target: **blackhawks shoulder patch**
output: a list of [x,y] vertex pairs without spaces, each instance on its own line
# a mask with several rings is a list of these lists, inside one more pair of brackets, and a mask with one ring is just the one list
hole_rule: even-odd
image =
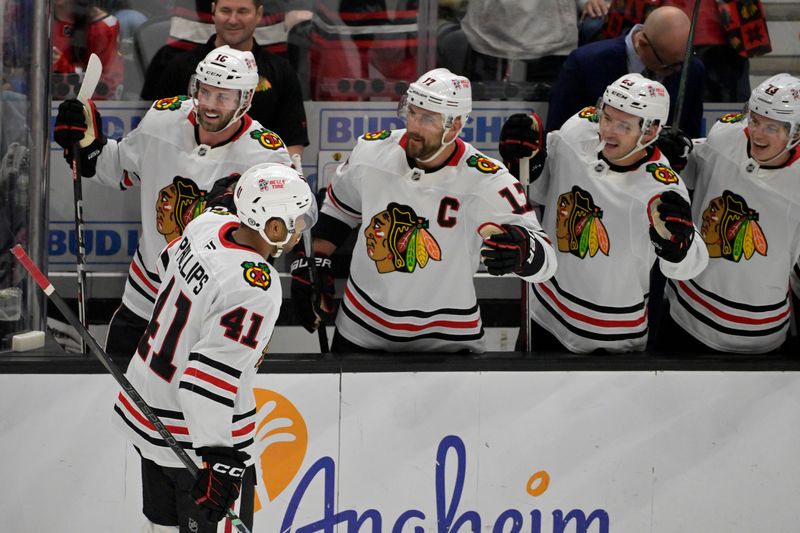
[[728,123],[735,123],[744,120],[744,115],[740,113],[728,113],[719,118],[719,122]]
[[153,107],[154,109],[163,111],[164,110],[174,111],[180,108],[183,102],[190,99],[190,97],[185,95],[184,95],[160,99],[154,102]]
[[272,150],[277,150],[285,145],[284,143],[278,135],[272,131],[266,128],[250,131],[250,137],[256,140],[265,148]]
[[600,120],[599,119],[596,108],[595,106],[587,106],[578,112],[578,116],[581,118],[586,119],[591,122],[596,123]]
[[269,266],[265,263],[257,263],[249,261],[245,261],[240,265],[243,269],[243,275],[245,280],[249,285],[260,288],[263,290],[267,290],[271,284],[271,277],[269,273]]
[[501,167],[482,154],[474,154],[467,159],[467,166],[475,168],[482,173],[491,174],[495,174]]
[[383,140],[389,137],[392,133],[388,130],[384,129],[379,131],[365,133],[363,136],[363,139],[368,141]]
[[671,168],[660,163],[650,163],[645,168],[646,171],[652,174],[655,180],[668,185],[677,183],[679,181],[678,176]]

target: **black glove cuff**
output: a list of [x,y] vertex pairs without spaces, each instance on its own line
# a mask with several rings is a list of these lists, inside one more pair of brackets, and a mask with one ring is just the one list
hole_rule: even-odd
[[686,238],[675,241],[662,238],[654,227],[650,226],[649,231],[651,242],[655,249],[656,254],[661,258],[669,262],[677,263],[682,261],[687,255],[693,239],[693,232]]

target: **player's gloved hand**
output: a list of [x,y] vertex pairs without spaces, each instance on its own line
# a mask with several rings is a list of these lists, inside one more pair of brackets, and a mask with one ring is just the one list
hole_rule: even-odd
[[545,255],[543,251],[538,249],[536,240],[531,232],[526,228],[516,225],[502,224],[503,231],[493,234],[484,240],[484,245],[481,251],[481,258],[489,273],[493,275],[502,275],[508,273],[515,273],[523,277],[532,275],[539,271],[543,264]]
[[673,169],[679,172],[685,168],[687,164],[689,155],[693,148],[693,143],[690,137],[679,129],[665,126],[661,131],[657,140],[656,145],[669,161]]
[[218,207],[222,207],[232,214],[236,214],[236,208],[233,198],[233,194],[240,175],[237,172],[216,181],[209,192],[206,195],[206,201],[204,209]]
[[692,219],[690,203],[677,193],[673,191],[668,191],[661,194],[660,199],[653,201],[650,207],[651,225],[649,229],[650,238],[657,255],[664,260],[677,263],[684,259],[693,240],[695,231]]
[[317,287],[312,286],[308,259],[303,251],[296,252],[295,259],[291,265],[291,296],[296,318],[306,330],[313,333],[322,323],[326,319],[333,316],[335,309],[335,292],[334,277],[332,271],[332,263],[330,258],[321,254],[315,254],[315,261],[317,278]]
[[225,516],[227,511],[238,497],[241,489],[241,483],[245,470],[245,461],[249,456],[245,453],[232,448],[224,447],[203,447],[196,450],[203,460],[203,466],[192,490],[192,496],[210,522],[218,522]]
[[81,165],[81,172],[83,177],[91,177],[95,175],[97,158],[107,142],[102,132],[101,123],[101,116],[92,100],[88,100],[86,106],[76,99],[70,99],[62,102],[59,106],[54,129],[54,139],[64,150],[64,156],[67,162],[71,166],[75,156],[73,152],[75,143],[79,143],[79,158]]
[[520,113],[512,115],[504,124],[501,130],[499,148],[500,154],[505,164],[511,173],[519,179],[523,179],[519,174],[519,159],[524,158],[530,158],[530,174],[528,178],[529,183],[535,181],[543,170],[546,157],[546,148],[544,140],[544,129],[541,119],[536,112],[529,114]]

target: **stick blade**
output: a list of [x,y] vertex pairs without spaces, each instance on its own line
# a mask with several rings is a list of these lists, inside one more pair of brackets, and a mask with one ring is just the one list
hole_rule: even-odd
[[99,58],[96,54],[92,53],[88,62],[82,83],[77,96],[77,99],[83,103],[86,103],[93,95],[102,74],[102,64]]

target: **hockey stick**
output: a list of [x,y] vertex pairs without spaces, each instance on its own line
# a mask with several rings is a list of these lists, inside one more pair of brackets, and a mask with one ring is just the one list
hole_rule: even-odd
[[[532,352],[532,334],[530,324],[530,303],[528,282],[524,280],[520,280],[521,286],[520,333],[523,337],[523,341],[526,353]],[[530,180],[530,158],[526,157],[519,160],[519,181],[525,191],[526,199],[526,203],[528,200],[528,188]]]
[[[80,166],[80,141],[73,145],[73,157],[72,170],[76,237],[77,293],[78,316],[82,325],[87,326],[86,293],[86,269],[85,246],[85,236],[83,216],[82,191],[82,174]],[[89,59],[81,86],[76,99],[86,106],[94,92],[102,74],[102,65],[97,55],[92,53]],[[85,341],[81,338],[81,352],[86,353],[87,346]]]
[[693,54],[693,40],[699,13],[700,0],[695,0],[690,27],[686,51],[683,61],[681,74],[676,102],[675,114],[673,116],[672,127],[678,129],[682,113],[690,62]]
[[[155,428],[170,448],[176,455],[193,477],[197,478],[200,471],[198,467],[183,449],[177,443],[176,439],[152,410],[134,387],[108,355],[100,346],[92,335],[75,315],[47,278],[33,262],[20,244],[12,247],[11,252],[49,299],[63,315],[67,321],[77,332],[92,352],[115,379],[127,395]],[[231,509],[227,509],[227,517],[233,526],[241,533],[251,533],[246,526]]]
[[[312,295],[312,307],[320,322],[318,329],[317,327],[318,339],[321,353],[324,354],[329,351],[329,347],[325,322],[322,318],[322,313],[319,308],[320,302],[320,287],[317,282],[318,276],[313,249],[311,232],[310,228],[302,233],[302,237],[304,245],[304,249],[309,266],[309,280],[311,285]],[[298,154],[291,154],[291,158],[296,171],[303,177],[301,156]]]

